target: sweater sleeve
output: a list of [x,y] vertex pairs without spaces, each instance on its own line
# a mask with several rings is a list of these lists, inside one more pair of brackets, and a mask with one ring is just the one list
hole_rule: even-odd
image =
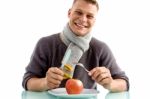
[[125,73],[125,72],[121,70],[121,69],[116,62],[115,57],[114,58],[113,54],[108,46],[104,43],[100,54],[100,62],[103,66],[107,66],[105,67],[109,69],[113,79],[124,79],[127,83],[127,90],[129,90],[129,79]]
[[47,69],[46,70],[47,66],[47,53],[46,51],[47,49],[45,45],[46,43],[44,39],[45,38],[41,38],[36,45],[36,46],[33,52],[29,63],[27,67],[26,66],[26,71],[23,77],[23,79],[22,84],[23,88],[27,90],[27,82],[30,78],[35,77],[36,77],[40,78],[45,76],[45,73]]

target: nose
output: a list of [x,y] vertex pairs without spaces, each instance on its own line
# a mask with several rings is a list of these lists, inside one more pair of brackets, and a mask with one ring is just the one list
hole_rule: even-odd
[[85,22],[87,21],[87,19],[86,15],[82,15],[81,17],[80,15],[80,21]]

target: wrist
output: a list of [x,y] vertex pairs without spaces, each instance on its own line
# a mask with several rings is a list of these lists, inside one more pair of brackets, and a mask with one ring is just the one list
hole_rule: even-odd
[[117,92],[126,91],[126,82],[124,80],[120,79],[113,79],[109,85],[108,85],[107,89],[111,91],[112,92]]
[[111,91],[112,91],[116,88],[114,88],[115,82],[115,80],[112,80],[110,84],[109,84],[107,89]]
[[44,91],[45,91],[49,89],[47,85],[47,81],[46,78],[41,78],[42,82],[41,80],[42,84],[41,82],[41,86],[43,90]]
[[103,87],[111,91],[112,89],[113,91],[113,84],[115,83],[113,79],[112,81],[103,85]]

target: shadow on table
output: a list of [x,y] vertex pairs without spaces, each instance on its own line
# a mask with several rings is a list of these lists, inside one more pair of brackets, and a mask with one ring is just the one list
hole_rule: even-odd
[[[23,91],[22,94],[22,99],[70,99],[70,97],[66,98],[68,97],[58,97],[50,94],[46,91],[42,92],[38,92],[28,91]],[[89,97],[83,98],[83,97],[77,99],[96,99],[97,99],[97,96],[92,96],[94,97]],[[71,97],[71,99],[76,99],[78,98],[75,97]]]
[[108,94],[107,92],[107,96],[106,94],[105,99],[130,99],[130,97],[129,92],[125,92],[113,93],[109,92]]
[[[64,98],[62,97],[58,97],[50,94],[46,91],[42,92],[37,92],[27,91],[23,91],[22,94],[22,99],[66,99],[66,98],[69,99],[71,99],[66,97]],[[129,92],[125,92],[113,93],[110,92],[106,94],[105,99],[130,99]],[[93,97],[86,98],[88,97],[85,98],[87,99],[97,99],[97,96]],[[77,99],[74,97],[70,98],[73,99]],[[78,98],[81,99],[86,99],[84,98]]]

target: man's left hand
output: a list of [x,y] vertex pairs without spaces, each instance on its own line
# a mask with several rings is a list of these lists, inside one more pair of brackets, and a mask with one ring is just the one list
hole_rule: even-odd
[[113,80],[111,76],[111,74],[109,70],[108,68],[107,70],[107,68],[103,66],[104,67],[96,67],[92,69],[89,73],[89,74],[93,80],[94,80],[105,88],[108,89],[110,89],[111,85],[111,84]]

